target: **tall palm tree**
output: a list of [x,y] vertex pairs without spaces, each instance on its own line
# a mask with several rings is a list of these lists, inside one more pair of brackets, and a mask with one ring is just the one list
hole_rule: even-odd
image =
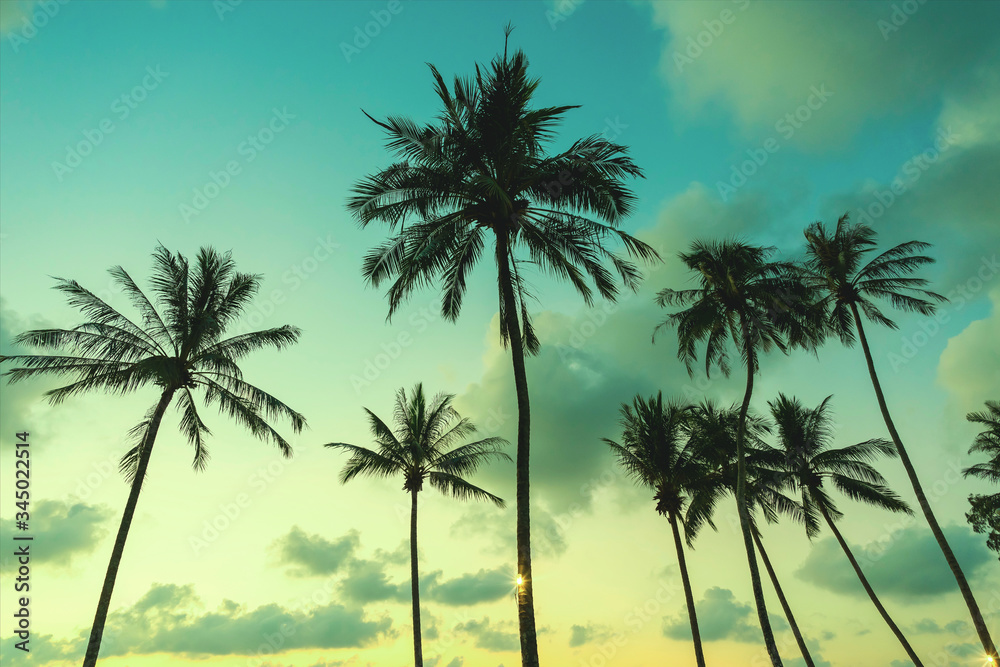
[[[964,471],[964,476],[974,476],[996,484],[1000,483],[1000,401],[987,400],[986,410],[969,413],[966,418],[971,422],[982,424],[987,428],[976,437],[968,453],[986,453],[990,458],[987,462],[975,464]],[[987,546],[994,551],[1000,552],[1000,493],[981,495],[970,495],[969,499],[972,509],[966,516],[976,532],[988,533]]]
[[523,667],[538,667],[531,565],[529,495],[530,409],[524,352],[535,353],[540,349],[527,309],[528,293],[520,254],[544,271],[570,282],[589,306],[594,300],[591,281],[600,296],[613,301],[620,292],[613,274],[604,264],[609,261],[627,289],[637,290],[641,275],[633,263],[607,250],[608,239],[619,239],[630,255],[647,260],[660,259],[654,249],[618,229],[633,207],[634,196],[624,185],[625,178],[641,176],[641,171],[628,157],[626,148],[595,135],[576,141],[567,151],[549,155],[546,150],[563,115],[574,106],[530,108],[539,81],[527,75],[527,58],[520,50],[509,56],[506,51],[472,78],[456,78],[453,93],[435,67],[430,68],[442,109],[436,121],[422,126],[403,116],[375,122],[389,135],[387,146],[400,160],[355,184],[348,207],[363,228],[374,221],[386,225],[394,235],[366,255],[362,274],[373,287],[392,280],[387,294],[390,318],[415,289],[441,280],[443,317],[454,322],[460,313],[469,273],[492,241],[497,274],[501,341],[511,349],[518,413],[516,466],[517,566],[521,584],[517,598]]
[[631,478],[655,492],[656,512],[667,517],[671,527],[683,585],[698,667],[704,667],[705,663],[693,596],[689,578],[679,526],[684,521],[684,509],[691,495],[706,478],[706,467],[695,454],[687,437],[687,425],[691,407],[678,403],[663,404],[662,394],[658,393],[656,397],[646,400],[639,396],[635,397],[631,406],[626,403],[621,405],[622,444],[606,438],[601,439],[611,448],[619,463]]
[[346,449],[351,455],[340,475],[341,484],[361,475],[383,478],[400,476],[404,479],[403,489],[411,495],[410,546],[414,657],[416,667],[423,666],[420,616],[417,544],[417,495],[422,489],[425,480],[433,488],[459,499],[488,500],[504,508],[504,500],[464,480],[464,476],[474,473],[482,464],[492,459],[512,460],[500,449],[509,443],[500,438],[492,437],[461,445],[457,443],[476,433],[476,427],[467,419],[461,418],[451,405],[454,395],[438,394],[428,406],[421,384],[417,384],[410,396],[401,388],[397,393],[394,411],[395,431],[369,409],[365,408],[377,450],[344,443],[330,443],[323,446]]
[[781,663],[767,613],[757,565],[746,499],[746,472],[744,444],[747,415],[753,389],[753,379],[758,369],[758,355],[775,348],[784,352],[793,345],[814,349],[822,337],[822,329],[812,316],[809,290],[797,277],[794,264],[768,261],[775,249],[753,246],[739,240],[727,240],[722,242],[695,242],[688,253],[680,253],[680,258],[697,277],[699,288],[683,290],[663,289],[656,296],[660,307],[689,306],[684,310],[670,314],[657,328],[676,327],[678,336],[678,355],[685,363],[690,375],[697,357],[697,347],[704,342],[706,375],[716,365],[727,377],[730,371],[727,342],[731,340],[746,366],[747,380],[736,435],[737,465],[737,505],[758,616],[768,654],[774,667],[779,667]]
[[898,325],[878,309],[875,300],[887,299],[891,305],[903,311],[931,315],[936,309],[935,302],[947,301],[944,296],[922,288],[928,280],[910,275],[920,267],[935,262],[931,257],[915,254],[931,246],[927,243],[912,241],[900,244],[876,256],[866,263],[867,255],[876,249],[876,232],[862,223],[850,223],[846,214],[838,220],[836,228],[832,233],[819,221],[805,229],[806,247],[805,273],[809,282],[824,295],[822,302],[826,309],[828,326],[848,348],[860,340],[880,411],[915,494],[920,508],[957,582],[985,651],[995,662],[1000,659],[981,612],[964,573],[933,512],[908,453],[892,420],[877,374],[862,319],[896,329]]
[[[782,493],[779,468],[784,456],[762,439],[771,429],[762,418],[750,412],[747,417],[746,450],[746,495],[753,539],[807,667],[814,667],[814,662],[764,546],[757,522],[757,511],[763,514],[768,523],[777,522],[779,513],[784,514],[798,521],[802,520],[802,507]],[[718,500],[726,494],[736,495],[737,478],[736,435],[739,416],[738,408],[719,409],[713,402],[707,400],[695,407],[691,420],[690,436],[700,457],[709,465],[710,471],[693,497],[687,512],[685,524],[689,547],[705,523],[715,528],[712,519]]]
[[810,539],[819,534],[821,517],[825,521],[846,555],[869,597],[916,667],[922,667],[922,663],[899,628],[891,618],[868,581],[834,521],[843,516],[828,493],[825,482],[850,498],[887,511],[912,513],[909,507],[887,486],[884,478],[870,463],[881,456],[894,457],[897,451],[891,442],[881,439],[873,439],[843,448],[833,448],[833,431],[828,413],[829,396],[813,409],[808,409],[795,399],[780,394],[776,400],[769,403],[777,432],[777,440],[786,457],[784,466],[788,482],[800,491],[806,532]]
[[223,338],[227,328],[236,322],[259,288],[261,276],[236,272],[230,253],[220,254],[210,248],[201,248],[193,269],[186,258],[158,246],[153,254],[153,270],[150,282],[155,306],[120,265],[112,268],[109,274],[141,315],[141,326],[74,281],[59,278],[55,288],[66,294],[70,305],[80,310],[89,319],[72,329],[31,330],[16,337],[15,343],[62,352],[54,355],[19,355],[0,357],[0,361],[22,364],[4,374],[13,382],[44,375],[69,376],[75,381],[46,393],[51,403],[57,404],[74,395],[95,390],[124,395],[152,385],[159,391],[159,400],[130,432],[137,442],[121,459],[121,469],[130,483],[130,491],[108,566],[84,660],[84,667],[96,665],[118,570],[157,432],[167,407],[176,395],[182,435],[194,446],[193,468],[201,471],[209,459],[204,437],[211,433],[197,412],[193,390],[202,389],[206,405],[216,404],[221,412],[244,426],[257,438],[272,441],[286,458],[291,455],[290,445],[268,422],[280,418],[288,419],[297,434],[306,423],[302,415],[271,395],[245,381],[237,362],[250,353],[267,347],[281,349],[299,340],[300,329],[288,325]]

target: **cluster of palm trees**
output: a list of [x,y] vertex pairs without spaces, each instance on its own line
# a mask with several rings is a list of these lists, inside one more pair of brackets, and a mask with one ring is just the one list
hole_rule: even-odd
[[[866,463],[877,453],[900,457],[922,512],[955,578],[987,656],[997,660],[997,653],[979,606],[929,503],[887,407],[864,328],[865,320],[897,329],[896,323],[881,311],[876,301],[884,300],[900,310],[931,316],[944,297],[924,288],[927,280],[911,274],[934,259],[918,253],[929,246],[916,240],[901,244],[868,259],[867,255],[876,250],[876,234],[868,225],[850,222],[845,214],[831,231],[820,221],[805,228],[805,258],[800,262],[770,261],[775,248],[764,248],[736,240],[696,243],[679,257],[695,275],[700,286],[686,290],[661,289],[656,299],[661,306],[688,306],[670,314],[658,328],[677,328],[678,355],[686,364],[690,373],[703,343],[706,375],[715,367],[729,375],[729,345],[737,350],[746,369],[746,388],[737,419],[734,441],[736,502],[747,555],[755,601],[767,651],[774,665],[782,664],[766,611],[755,553],[746,439],[750,434],[748,415],[760,354],[773,348],[785,352],[796,347],[815,352],[828,336],[835,335],[848,347],[860,339],[875,395],[892,442],[872,441],[854,446],[863,459],[838,472],[864,471],[859,479],[833,476],[834,485],[852,498],[895,511],[909,510],[884,484],[883,478]],[[824,500],[819,477],[812,471],[814,485],[798,483],[803,489],[801,512],[810,536],[816,533],[816,517],[822,515],[846,553],[870,597],[916,666],[922,664],[875,595],[832,521],[838,514]],[[784,440],[791,415],[802,417],[794,432],[800,441],[796,466],[806,470],[804,434],[809,432],[808,418],[797,403],[780,398],[771,408]],[[828,439],[825,425],[813,437],[820,442]],[[811,418],[818,421],[825,408],[825,401]]]
[[[783,514],[803,524],[810,539],[819,534],[821,518],[834,534],[873,602],[916,665],[921,664],[905,638],[884,609],[834,522],[842,515],[827,492],[830,485],[851,498],[892,511],[910,511],[869,462],[880,456],[896,456],[891,442],[875,439],[844,448],[832,448],[832,430],[827,412],[829,397],[814,409],[805,408],[797,400],[781,395],[769,404],[772,422],[749,412],[744,440],[745,498],[753,548],[760,554],[806,665],[815,664],[765,550],[756,517],[760,514],[770,523]],[[689,548],[703,525],[710,525],[719,500],[726,495],[737,496],[739,466],[736,445],[740,411],[736,406],[721,408],[708,399],[699,404],[666,403],[659,394],[648,401],[637,395],[632,405],[624,404],[621,409],[622,443],[605,440],[629,476],[655,492],[656,511],[669,518],[693,635],[697,665],[705,665],[695,608],[679,526],[683,525]],[[773,432],[779,447],[768,445],[765,438]],[[785,492],[798,492],[801,501],[792,500]]]
[[[903,310],[929,314],[943,297],[926,290],[912,271],[933,260],[918,253],[926,244],[906,242],[865,261],[875,247],[875,232],[843,217],[831,231],[818,222],[806,230],[806,254],[803,262],[772,261],[773,250],[734,240],[695,243],[680,259],[698,276],[696,289],[659,291],[658,305],[679,308],[661,326],[677,329],[679,355],[691,372],[703,344],[705,367],[728,374],[734,349],[746,370],[746,390],[741,406],[723,409],[707,401],[695,406],[639,398],[622,408],[623,442],[607,441],[630,474],[656,491],[657,510],[670,520],[681,568],[699,664],[704,664],[680,532],[682,526],[689,546],[724,494],[735,497],[763,638],[773,665],[782,664],[766,612],[755,550],[759,551],[808,664],[812,662],[763,547],[755,516],[772,521],[781,513],[803,522],[811,538],[824,520],[837,537],[884,618],[892,625],[834,524],[841,515],[826,491],[833,486],[851,498],[896,511],[908,510],[870,463],[878,456],[899,456],[909,477],[921,509],[956,578],[985,651],[996,659],[996,650],[970,588],[936,520],[890,416],[862,321],[896,327],[875,303],[882,299]],[[398,161],[356,183],[347,206],[360,225],[383,224],[390,236],[364,256],[363,279],[375,287],[387,284],[389,318],[418,288],[440,284],[444,318],[458,320],[470,272],[493,242],[501,342],[510,349],[517,401],[516,480],[517,606],[522,666],[538,667],[530,536],[530,406],[525,358],[541,348],[532,324],[525,268],[531,266],[570,283],[589,306],[597,295],[613,302],[624,288],[637,291],[642,275],[636,263],[662,260],[650,246],[619,229],[636,201],[625,179],[643,176],[625,147],[598,136],[582,138],[560,153],[547,152],[556,127],[571,106],[531,108],[538,80],[528,77],[526,55],[505,52],[469,78],[458,77],[450,89],[434,66],[430,66],[442,112],[428,125],[399,116],[377,121]],[[229,255],[202,248],[194,265],[159,246],[154,253],[151,301],[120,266],[110,272],[142,317],[133,321],[74,281],[58,279],[57,286],[88,319],[76,328],[27,331],[15,341],[57,354],[0,357],[20,365],[5,373],[12,382],[40,375],[70,376],[74,382],[48,393],[53,403],[91,389],[123,394],[154,384],[160,398],[132,432],[137,442],[121,461],[131,486],[96,613],[83,665],[96,664],[118,567],[159,426],[169,404],[177,399],[181,431],[194,447],[194,467],[206,465],[208,428],[195,408],[194,390],[260,439],[273,441],[286,456],[291,448],[270,423],[285,418],[298,433],[306,420],[278,399],[245,381],[237,363],[253,351],[296,343],[300,330],[285,326],[227,337],[226,332],[256,293],[261,276],[237,273]],[[473,425],[454,412],[449,394],[428,401],[421,385],[397,395],[393,427],[367,410],[376,449],[341,443],[328,444],[352,454],[340,477],[401,475],[411,498],[411,559],[415,664],[422,665],[416,549],[417,495],[425,483],[456,497],[503,502],[464,478],[486,462],[507,458],[497,437],[459,444],[476,433]],[[859,339],[891,441],[875,440],[835,450],[825,403],[811,410],[782,395],[770,404],[773,424],[749,410],[760,355],[774,349],[816,351],[831,333],[849,346]],[[609,241],[623,245],[627,258],[609,249]],[[984,440],[983,451],[995,452],[995,439]],[[765,445],[770,429],[780,446]],[[920,664],[896,628],[911,660]]]

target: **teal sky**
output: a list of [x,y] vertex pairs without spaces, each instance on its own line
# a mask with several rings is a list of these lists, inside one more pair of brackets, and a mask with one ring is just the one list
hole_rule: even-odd
[[[535,105],[573,104],[552,148],[598,133],[626,146],[646,177],[631,184],[639,202],[624,227],[663,254],[637,294],[589,310],[568,286],[531,274],[542,353],[530,361],[535,589],[541,660],[551,666],[694,664],[668,524],[616,469],[601,437],[618,438],[618,406],[639,392],[738,401],[745,380],[686,375],[671,331],[649,341],[664,313],[653,304],[654,292],[689,280],[675,256],[696,239],[738,235],[796,258],[805,225],[849,213],[877,229],[882,248],[916,238],[933,244],[932,289],[950,296],[937,321],[900,314],[898,331],[870,332],[892,413],[995,635],[1000,633],[1000,574],[995,556],[964,522],[968,495],[987,487],[956,477],[976,430],[963,417],[1000,393],[1000,32],[1000,2],[669,1],[363,2],[0,0],[0,353],[14,353],[11,337],[29,328],[78,325],[80,317],[54,289],[51,276],[75,279],[129,314],[127,300],[110,285],[107,269],[120,263],[144,286],[157,242],[191,257],[204,245],[231,251],[240,270],[263,274],[262,290],[239,327],[301,326],[302,342],[288,350],[249,358],[244,373],[309,419],[289,461],[208,409],[212,459],[205,472],[194,472],[172,410],[161,432],[118,578],[103,661],[109,667],[178,664],[301,666],[407,665],[410,641],[406,498],[395,481],[337,483],[343,457],[320,446],[333,440],[369,444],[362,406],[388,416],[396,390],[422,381],[429,392],[456,393],[456,406],[485,432],[514,440],[516,413],[509,355],[499,345],[495,275],[486,262],[477,268],[459,322],[442,321],[435,289],[421,291],[388,323],[384,296],[361,281],[360,260],[385,232],[358,228],[344,206],[352,184],[390,161],[378,128],[361,113],[429,121],[438,113],[427,62],[451,80],[502,53],[504,24],[541,81]],[[0,395],[0,538],[4,555],[12,544],[14,432],[31,432],[33,476],[32,653],[14,650],[7,611],[14,602],[9,559],[0,560],[3,664],[78,664],[128,488],[113,468],[126,447],[126,432],[156,399],[154,388],[126,397],[92,395],[51,407],[40,396],[55,383],[5,384]],[[421,565],[427,663],[443,667],[517,665],[512,509],[461,504],[428,492],[421,497]],[[866,558],[871,581],[926,663],[952,667],[981,664],[962,600],[924,522],[904,520],[840,499],[843,532]],[[763,537],[819,665],[909,666],[826,532],[810,544],[800,526],[767,526]],[[759,666],[764,655],[733,506],[720,509],[719,532],[702,534],[688,556],[708,662]],[[860,350],[830,343],[817,355],[768,356],[755,388],[755,410],[784,391],[813,407],[831,393],[840,446],[885,435]],[[496,494],[513,500],[513,465],[497,465],[476,479]],[[907,502],[915,502],[899,462],[882,461],[878,467]],[[799,665],[790,632],[779,622],[786,665]],[[270,640],[284,622],[295,634]]]

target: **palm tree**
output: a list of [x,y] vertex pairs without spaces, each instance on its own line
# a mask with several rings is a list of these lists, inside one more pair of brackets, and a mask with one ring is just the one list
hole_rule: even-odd
[[394,413],[395,433],[382,419],[365,407],[377,450],[344,443],[330,443],[323,446],[346,449],[352,455],[339,475],[342,484],[360,475],[382,478],[402,476],[404,481],[403,489],[411,495],[410,546],[414,657],[416,667],[423,666],[419,601],[419,588],[417,546],[417,494],[422,490],[425,479],[435,489],[459,499],[489,500],[500,507],[505,507],[502,499],[466,481],[463,477],[473,473],[484,463],[492,459],[512,460],[500,449],[509,443],[500,438],[492,437],[457,446],[460,441],[476,433],[476,427],[467,419],[461,418],[451,405],[454,395],[438,394],[428,407],[421,383],[417,384],[409,397],[403,388],[397,392]]
[[822,330],[813,319],[809,291],[797,277],[794,264],[767,261],[775,249],[753,246],[738,240],[728,240],[721,242],[694,242],[689,253],[681,253],[680,258],[699,279],[698,289],[679,290],[663,289],[656,295],[659,306],[690,306],[684,310],[669,315],[656,329],[675,326],[678,334],[678,354],[692,375],[699,343],[706,343],[705,368],[707,375],[715,365],[727,376],[730,372],[727,339],[736,347],[747,369],[747,381],[736,434],[737,472],[736,500],[758,616],[767,650],[774,667],[779,667],[781,663],[767,613],[756,560],[746,497],[746,467],[744,447],[747,416],[753,388],[753,378],[758,369],[758,354],[776,348],[784,352],[793,345],[814,349],[822,337]]
[[2,358],[22,365],[5,372],[11,383],[41,375],[69,376],[75,381],[46,393],[51,404],[58,404],[71,396],[97,389],[123,395],[151,385],[158,387],[159,400],[130,432],[137,442],[122,458],[120,466],[131,487],[108,566],[84,660],[84,667],[95,666],[118,570],[155,439],[164,413],[176,394],[182,435],[194,446],[193,468],[203,470],[209,458],[204,437],[211,433],[197,412],[193,390],[202,388],[206,405],[216,404],[222,413],[238,422],[259,439],[272,441],[286,458],[292,454],[290,445],[268,422],[286,417],[297,434],[305,424],[304,417],[271,395],[245,381],[236,362],[252,352],[269,347],[280,349],[297,341],[301,331],[289,325],[222,338],[227,328],[236,322],[259,288],[261,276],[236,272],[230,253],[220,254],[210,248],[201,248],[192,271],[187,259],[160,246],[154,252],[151,285],[155,306],[120,265],[108,272],[142,317],[140,326],[73,280],[59,279],[55,288],[67,294],[69,303],[89,319],[72,329],[31,330],[16,337],[15,343],[62,352],[56,355],[16,355]]
[[916,496],[920,508],[959,586],[984,649],[996,662],[1000,659],[981,612],[965,576],[936,518],[892,419],[877,375],[870,347],[864,330],[862,314],[870,321],[896,330],[897,324],[881,312],[875,303],[876,299],[887,299],[895,308],[930,316],[936,310],[935,302],[947,301],[944,296],[921,288],[928,283],[926,279],[910,276],[916,269],[935,261],[929,256],[914,254],[930,247],[927,243],[911,241],[897,245],[865,263],[866,255],[876,249],[876,232],[862,223],[851,224],[846,214],[839,219],[832,235],[821,222],[814,223],[805,230],[807,244],[804,270],[808,281],[819,291],[825,294],[822,302],[826,309],[828,326],[848,348],[859,338],[882,416]]
[[654,490],[657,512],[668,518],[673,535],[691,626],[697,664],[704,667],[705,663],[693,596],[678,524],[684,520],[684,509],[691,495],[706,478],[705,466],[695,454],[687,437],[690,407],[679,403],[664,403],[659,392],[656,397],[645,401],[640,395],[635,397],[632,405],[621,404],[622,444],[606,438],[602,439],[611,448],[619,463],[636,482]]
[[[964,476],[974,476],[995,484],[1000,483],[1000,401],[991,401],[987,400],[985,411],[969,413],[966,418],[971,422],[983,424],[987,429],[977,435],[968,453],[986,453],[990,458],[987,462],[975,464],[964,471]],[[976,532],[988,533],[987,546],[994,551],[1000,552],[1000,493],[985,495],[970,495],[969,499],[972,509],[966,516]]]
[[785,469],[788,482],[800,491],[806,532],[810,540],[820,533],[819,518],[823,518],[843,550],[869,597],[916,667],[922,667],[922,663],[875,593],[834,521],[843,516],[824,487],[825,481],[852,499],[889,511],[912,514],[910,508],[887,486],[884,477],[869,463],[881,456],[894,457],[896,452],[892,443],[882,439],[874,439],[842,448],[832,448],[833,432],[827,412],[830,395],[814,409],[808,409],[795,399],[780,394],[776,400],[769,402],[776,427],[778,443],[785,454]]
[[[746,453],[747,480],[746,485],[748,509],[753,539],[807,667],[815,666],[796,620],[763,544],[756,517],[758,509],[769,523],[776,523],[780,512],[798,521],[802,520],[802,507],[782,493],[778,475],[783,455],[764,441],[763,436],[770,432],[770,427],[763,419],[751,412],[747,414]],[[712,518],[719,499],[730,492],[735,499],[737,482],[736,435],[739,416],[738,408],[719,409],[713,402],[706,400],[694,408],[691,421],[690,437],[694,443],[699,457],[708,463],[710,471],[689,505],[685,522],[688,545],[691,546],[700,529],[706,524],[715,529]]]
[[635,265],[605,248],[609,237],[621,241],[630,255],[648,260],[660,259],[654,250],[618,228],[632,209],[635,197],[624,185],[625,178],[641,176],[641,171],[628,157],[626,148],[595,135],[576,141],[567,151],[551,155],[545,153],[556,126],[572,105],[534,109],[529,106],[540,81],[527,77],[527,58],[520,50],[509,56],[506,52],[470,79],[456,78],[452,93],[436,68],[430,66],[442,110],[437,120],[424,126],[401,116],[375,122],[389,135],[387,146],[401,160],[357,183],[347,206],[362,227],[376,221],[385,224],[394,235],[366,255],[362,274],[373,287],[393,280],[387,294],[390,318],[415,289],[440,280],[443,289],[442,315],[451,322],[458,318],[470,273],[492,236],[497,274],[501,341],[511,349],[518,413],[516,466],[517,566],[521,584],[517,598],[522,662],[525,667],[538,667],[530,551],[529,474],[530,410],[524,351],[535,353],[540,349],[527,309],[528,292],[519,252],[544,271],[570,282],[589,306],[594,300],[591,281],[603,298],[614,301],[619,292],[614,275],[603,262],[610,261],[625,287],[636,291],[641,277]]

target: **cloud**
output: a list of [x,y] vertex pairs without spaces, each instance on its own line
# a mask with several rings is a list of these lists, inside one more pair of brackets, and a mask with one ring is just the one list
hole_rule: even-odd
[[399,584],[391,582],[385,571],[385,563],[377,560],[353,560],[348,567],[346,575],[337,585],[339,594],[346,599],[359,604],[365,604],[373,602],[391,601],[404,602],[409,601],[411,596],[409,580]]
[[201,614],[197,611],[202,605],[192,586],[154,584],[147,593],[130,608],[114,612],[109,616],[108,627],[112,641],[101,650],[104,655],[144,654],[160,652],[208,655],[253,654],[272,654],[298,648],[335,648],[364,646],[372,643],[390,630],[390,619],[368,620],[362,610],[350,609],[335,603],[306,610],[288,610],[276,604],[268,604],[249,611],[231,600],[224,600],[216,611]]
[[957,136],[957,145],[964,147],[1000,142],[1000,118],[995,110],[1000,107],[1000,72],[996,67],[996,57],[992,62],[985,63],[969,74],[969,86],[961,90],[946,94],[938,122],[940,127],[951,128]]
[[[411,585],[408,567],[403,574],[401,566],[408,566],[410,558],[409,546],[405,542],[392,551],[377,549],[372,558],[359,558],[360,540],[357,531],[351,531],[333,540],[329,540],[319,535],[311,535],[294,525],[291,530],[272,544],[272,549],[283,564],[290,566],[288,574],[294,577],[317,577],[343,574],[336,586],[339,596],[350,603],[362,605],[374,602],[409,602],[411,598]],[[443,570],[422,573],[420,581],[422,599],[450,606],[474,605],[499,599],[513,591],[512,567],[498,567],[464,574],[452,579],[443,579]],[[390,574],[395,568],[402,572],[402,579],[396,582]]]
[[520,646],[518,635],[514,628],[513,622],[491,623],[487,616],[481,620],[472,620],[457,624],[454,628],[456,632],[463,632],[474,638],[475,646],[493,652],[518,651]]
[[584,626],[574,624],[571,627],[571,633],[568,645],[572,648],[582,646],[591,642],[602,642],[611,638],[614,633],[610,627],[605,625],[597,625],[589,623]]
[[654,26],[667,30],[659,70],[671,94],[671,101],[691,118],[717,118],[716,109],[723,109],[746,136],[774,132],[779,120],[805,103],[812,87],[826,86],[834,95],[794,136],[797,145],[827,149],[852,138],[869,121],[898,116],[899,109],[935,101],[940,91],[963,91],[976,86],[969,74],[991,61],[999,40],[996,31],[988,28],[1000,20],[1000,7],[992,3],[945,4],[920,3],[914,12],[894,17],[898,3],[886,1],[858,3],[768,3],[740,0],[736,2],[649,2]]
[[[12,385],[6,379],[0,380],[5,385],[0,393],[0,421],[16,431],[27,431],[37,436],[47,431],[49,420],[44,417],[52,408],[42,394],[60,384],[52,378],[35,378],[24,380]],[[26,331],[41,328],[52,328],[53,324],[40,318],[24,318],[11,309],[5,307],[3,299],[0,299],[0,356],[31,354],[33,349],[21,346],[15,346],[12,341],[18,335]],[[8,362],[3,365],[3,372],[7,371],[16,364]],[[5,448],[12,445],[11,439],[5,438],[3,444]],[[7,6],[8,2],[0,2],[0,6]]]
[[989,295],[992,302],[992,312],[985,318],[972,322],[960,333],[949,340],[939,359],[937,374],[937,381],[948,390],[954,398],[961,413],[982,410],[984,399],[1000,396],[1000,349],[995,342],[1000,339],[1000,286],[992,290]]
[[[30,534],[35,538],[30,544],[31,561],[35,564],[49,563],[60,566],[69,566],[74,557],[93,552],[100,540],[109,532],[105,522],[115,514],[109,507],[102,505],[89,505],[85,503],[70,504],[62,501],[40,500],[30,504]],[[16,570],[17,562],[11,555],[11,550],[5,550],[0,565],[0,571]],[[0,533],[7,535],[17,534],[14,518],[0,520]]]
[[[421,599],[426,602],[435,602],[449,606],[468,606],[498,600],[513,592],[512,568],[501,567],[490,570],[482,569],[475,573],[468,573],[449,580],[442,580],[442,570],[422,574],[420,580]],[[411,598],[411,584],[408,577],[398,583],[392,581],[386,571],[385,563],[377,560],[355,560],[349,565],[346,576],[338,584],[338,591],[345,599],[361,604],[386,601],[409,602]]]
[[30,17],[35,0],[4,0],[0,5],[0,36],[5,35],[15,30],[23,27],[27,18]]
[[[731,590],[717,587],[712,587],[706,591],[702,601],[695,603],[700,635],[703,641],[729,640],[752,643],[761,641],[761,629],[750,621],[756,617],[756,613],[750,605],[737,602]],[[664,636],[674,639],[691,641],[692,637],[690,623],[686,611],[680,617],[664,618],[663,631]],[[775,616],[770,616],[773,629],[779,631],[788,627],[782,618]]]
[[[558,338],[569,333],[563,328],[571,322],[563,316],[545,312],[534,317],[543,342],[541,354],[526,361],[532,412],[532,491],[556,512],[564,512],[571,506],[589,507],[592,497],[584,487],[606,470],[613,471],[614,462],[600,438],[602,434],[614,434],[618,402],[631,398],[637,389],[648,388],[608,359],[567,348]],[[485,374],[479,382],[468,387],[455,403],[458,410],[483,428],[493,413],[498,424],[497,434],[513,441],[516,437],[516,398],[508,355],[499,345],[498,320],[494,315],[490,330]],[[510,489],[513,476],[508,469],[491,468],[481,473],[489,488],[503,495],[501,484]]]
[[[223,600],[215,611],[205,612],[203,603],[195,593],[193,585],[154,584],[133,606],[109,613],[102,644],[102,655],[106,657],[134,654],[141,655],[164,653],[201,657],[216,655],[272,655],[294,649],[330,649],[368,646],[393,633],[389,618],[369,620],[362,609],[351,609],[335,603],[309,609],[290,610],[275,604],[269,604],[250,610],[231,600]],[[48,635],[36,637],[38,651],[33,644],[32,657],[35,661],[67,660],[80,663],[90,634],[88,629],[70,641],[54,641]],[[345,665],[349,662],[317,662],[321,666]]]
[[[948,261],[920,271],[919,275],[935,281],[929,288],[947,296],[952,302],[938,307],[952,319],[973,299],[981,298],[1000,281],[1000,272],[996,268],[996,221],[1000,215],[1000,201],[990,189],[1000,178],[1000,141],[974,141],[949,125],[913,148],[909,155],[901,158],[895,175],[886,181],[870,179],[857,184],[849,190],[826,197],[821,206],[823,217],[831,223],[845,212],[850,212],[853,221],[868,224],[879,233],[880,246],[885,247],[916,239],[933,245],[928,254],[933,257],[947,257]],[[913,330],[900,332],[911,337]],[[994,94],[1000,98],[1000,85]]]
[[[706,591],[703,600],[696,604],[700,634],[704,641],[731,639],[736,641],[751,642],[759,641],[761,632],[758,626],[749,621],[757,616],[751,605],[738,603],[730,590],[714,587]],[[678,620],[664,619],[664,635],[677,639],[691,639],[690,623],[685,612]],[[769,615],[772,627],[776,632],[789,628],[783,618],[775,615]]]
[[[929,530],[921,525],[900,529],[886,548],[881,542],[861,547],[851,547],[872,587],[880,597],[891,597],[908,601],[932,598],[958,592],[953,575],[948,568],[940,549]],[[815,541],[805,562],[795,575],[800,579],[832,592],[863,598],[867,596],[845,555],[833,537]],[[983,565],[994,559],[978,536],[965,526],[951,525],[942,529],[968,578],[973,579]]]
[[450,606],[471,605],[498,600],[513,593],[514,585],[512,574],[513,568],[500,567],[492,570],[480,569],[476,574],[464,574],[456,578],[436,584],[436,577],[429,579],[426,594],[426,599]]
[[[481,506],[471,506],[451,526],[450,533],[453,538],[475,540],[481,547],[482,552],[494,556],[506,557],[515,551],[516,545],[515,525],[512,508],[500,513],[494,507]],[[557,557],[565,553],[568,546],[563,526],[568,526],[574,517],[569,512],[556,516],[545,507],[536,502],[532,506],[531,520],[532,554],[537,557]]]
[[319,535],[309,535],[297,526],[293,526],[289,533],[275,541],[272,546],[276,551],[282,563],[291,567],[289,574],[295,577],[314,577],[330,575],[340,571],[351,561],[361,542],[357,531],[352,531],[332,542]]

